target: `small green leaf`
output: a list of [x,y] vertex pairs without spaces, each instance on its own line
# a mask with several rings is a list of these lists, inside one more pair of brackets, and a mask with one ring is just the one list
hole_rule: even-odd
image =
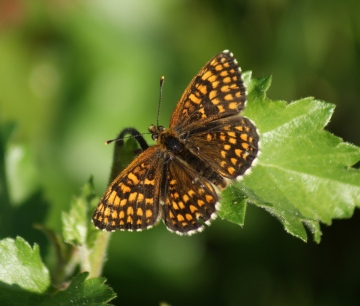
[[76,276],[71,282],[67,289],[63,291],[60,291],[49,299],[45,301],[42,305],[52,306],[67,305],[84,305],[91,306],[110,305],[107,303],[116,297],[115,293],[109,286],[105,285],[105,279],[101,277],[86,279],[89,273],[85,272]]
[[77,245],[81,245],[85,243],[87,234],[87,227],[85,218],[86,214],[86,204],[84,200],[80,198],[76,198],[72,201],[71,208],[68,214],[66,211],[62,213],[63,235],[65,241],[72,244]]
[[35,244],[33,248],[23,239],[20,236],[15,239],[7,238],[0,241],[0,283],[1,281],[0,287],[5,287],[9,290],[14,290],[14,294],[19,291],[27,291],[40,294],[45,292],[50,285],[50,278],[48,270],[42,261],[39,252],[39,247]]
[[237,224],[242,226],[244,224],[246,209],[246,195],[238,188],[234,185],[230,185],[222,194],[221,201],[221,209],[218,213],[220,217]]
[[[288,232],[305,241],[307,240],[306,226],[314,236],[314,241],[319,242],[321,236],[320,223],[331,224],[333,218],[347,218],[351,216],[356,206],[360,207],[360,171],[350,167],[360,160],[360,148],[345,142],[323,129],[329,121],[334,110],[334,105],[311,98],[304,99],[287,104],[282,101],[272,101],[266,98],[266,91],[270,86],[271,78],[251,79],[251,73],[245,73],[244,77],[248,92],[248,105],[244,115],[253,120],[258,128],[260,135],[260,154],[257,164],[253,167],[251,175],[245,176],[244,180],[234,185],[243,193],[238,199],[242,201],[245,195],[250,202],[262,207],[278,218]],[[239,208],[233,205],[234,211]],[[241,220],[235,223],[242,224]]]
[[67,276],[71,275],[73,272],[75,267],[79,265],[81,272],[88,271],[91,277],[100,275],[105,258],[105,253],[109,238],[109,233],[98,230],[91,221],[91,218],[94,210],[100,199],[95,194],[92,177],[83,187],[80,195],[73,199],[69,212],[62,212],[62,221],[63,225],[62,230],[63,236],[65,241],[73,246],[72,256],[67,259],[66,268]]
[[84,245],[88,242],[88,239],[93,240],[93,234],[95,231],[93,225],[92,227],[90,221],[91,219],[92,209],[98,202],[99,198],[95,195],[94,190],[92,179],[90,179],[88,183],[83,186],[82,191],[80,196],[74,198],[71,204],[70,212],[62,212],[63,236],[65,241],[74,245]]

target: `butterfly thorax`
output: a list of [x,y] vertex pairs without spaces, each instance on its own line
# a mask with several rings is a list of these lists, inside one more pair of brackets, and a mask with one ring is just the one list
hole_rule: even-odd
[[160,147],[166,151],[167,161],[169,161],[177,156],[177,158],[188,165],[192,168],[196,170],[199,175],[206,178],[215,185],[220,188],[224,188],[227,184],[224,178],[213,169],[210,165],[200,158],[199,154],[191,150],[186,146],[185,139],[180,139],[180,137],[176,135],[175,131],[172,129],[167,129],[162,126],[150,125],[149,130],[152,134],[152,138],[157,141],[157,143]]
[[150,125],[149,130],[150,131],[152,135],[152,139],[156,141],[159,144],[165,149],[168,151],[172,152],[174,155],[178,155],[182,153],[185,147],[184,143],[177,137],[172,129],[166,129],[162,126],[160,126]]

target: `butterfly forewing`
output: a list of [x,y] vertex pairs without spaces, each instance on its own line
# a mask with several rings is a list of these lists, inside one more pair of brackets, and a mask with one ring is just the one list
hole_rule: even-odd
[[109,231],[117,229],[124,230],[139,230],[151,227],[160,220],[159,207],[159,195],[161,180],[161,160],[162,154],[157,145],[149,148],[138,156],[110,185],[101,199],[93,215],[93,221],[96,227]]
[[178,130],[183,129],[187,130],[190,124],[196,122],[201,125],[203,121],[208,121],[212,118],[227,116],[238,113],[244,108],[246,99],[246,91],[241,78],[241,73],[236,61],[233,57],[232,53],[225,51],[220,53],[208,62],[193,79],[180,99],[174,111],[170,121],[170,127]]

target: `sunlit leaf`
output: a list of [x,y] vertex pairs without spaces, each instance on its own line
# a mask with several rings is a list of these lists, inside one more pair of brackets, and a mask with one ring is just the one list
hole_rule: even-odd
[[[360,207],[360,171],[350,167],[360,160],[360,148],[345,142],[323,129],[329,121],[334,110],[335,105],[310,98],[301,99],[288,104],[283,101],[273,101],[267,98],[265,94],[270,85],[271,78],[255,79],[250,79],[251,76],[249,72],[245,77],[248,90],[248,104],[245,115],[254,121],[260,132],[260,156],[250,175],[246,176],[243,181],[236,184],[250,202],[262,207],[278,218],[290,234],[307,241],[306,227],[313,233],[315,241],[319,242],[321,234],[320,223],[331,224],[333,218],[350,218],[356,206]],[[234,211],[238,208],[234,205]]]
[[19,237],[15,239],[7,238],[0,241],[0,300],[2,305],[37,305],[43,298],[42,296],[50,286],[50,276],[48,270],[42,261],[39,252],[39,247],[35,244],[33,248],[23,239]]

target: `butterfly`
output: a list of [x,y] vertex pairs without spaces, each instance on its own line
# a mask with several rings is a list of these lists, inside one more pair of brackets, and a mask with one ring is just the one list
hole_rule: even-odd
[[108,231],[121,230],[139,231],[153,227],[162,219],[167,229],[181,235],[189,235],[203,230],[215,218],[219,209],[219,193],[233,181],[240,178],[251,169],[258,154],[259,136],[257,129],[252,121],[240,115],[246,104],[246,90],[241,75],[241,71],[231,52],[225,50],[211,59],[192,80],[181,97],[172,114],[168,128],[156,125],[150,125],[149,130],[157,144],[149,147],[141,153],[114,179],[105,192],[93,214],[92,221],[97,228]]

